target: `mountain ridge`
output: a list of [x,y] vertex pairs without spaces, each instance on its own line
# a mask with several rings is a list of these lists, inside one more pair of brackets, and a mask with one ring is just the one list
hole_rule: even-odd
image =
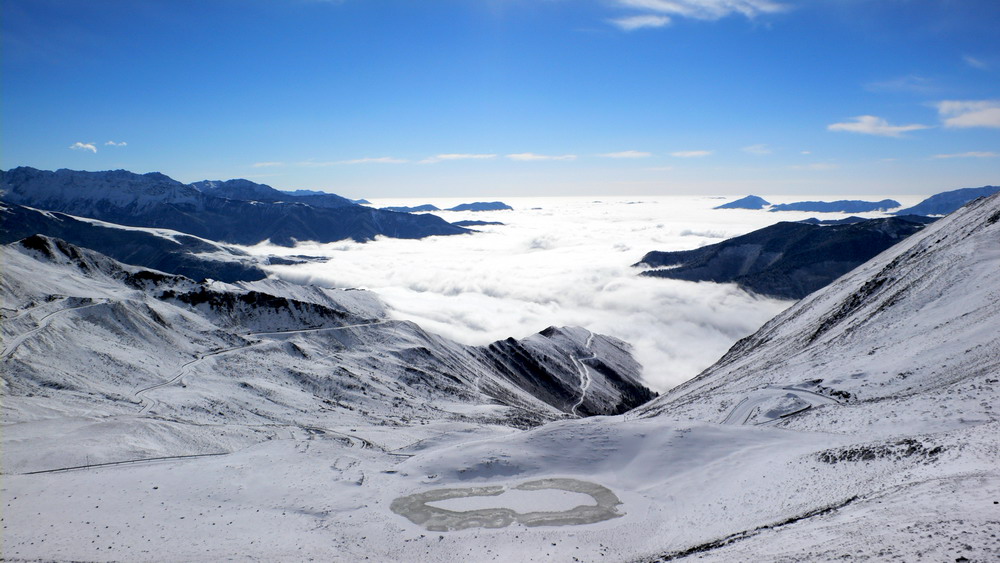
[[[4,201],[41,209],[88,217],[131,226],[168,228],[221,242],[250,245],[269,240],[276,245],[290,246],[299,241],[329,242],[347,239],[366,241],[380,235],[397,238],[422,238],[427,236],[465,234],[470,232],[434,216],[393,213],[353,204],[336,207],[320,207],[298,202],[264,202],[216,197],[159,173],[135,174],[127,171],[87,172],[63,169],[53,172],[21,167],[0,173]],[[271,187],[241,181],[232,187],[234,192],[244,188],[257,192]],[[288,199],[324,198],[324,196],[294,196]]]

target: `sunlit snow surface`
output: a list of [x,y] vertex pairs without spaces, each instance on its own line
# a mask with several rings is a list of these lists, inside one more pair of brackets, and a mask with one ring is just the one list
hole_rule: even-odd
[[[673,197],[537,198],[504,198],[514,211],[474,212],[434,212],[447,221],[474,220],[505,223],[471,227],[482,232],[468,236],[433,237],[421,240],[382,239],[367,243],[342,242],[322,245],[304,243],[292,249],[262,245],[250,250],[254,253],[329,256],[329,262],[270,268],[279,275],[294,281],[373,289],[392,307],[396,317],[413,320],[425,328],[468,344],[483,344],[514,335],[529,335],[548,326],[583,326],[595,332],[615,336],[633,344],[648,385],[660,392],[690,378],[719,358],[737,339],[750,334],[791,302],[751,296],[732,285],[643,278],[632,265],[650,251],[686,250],[710,244],[782,221],[794,221],[814,217],[816,213],[711,209],[735,198]],[[431,203],[444,210],[468,199],[418,199],[373,200],[374,207],[407,206]],[[772,203],[817,198],[767,196]],[[848,214],[827,213],[823,218],[843,218]],[[905,203],[921,198],[892,196]]]
[[[352,408],[314,409],[314,397],[280,375],[306,369],[304,357],[333,372],[332,339],[312,331],[282,340],[262,332],[260,344],[196,364],[179,382],[156,390],[151,411],[136,391],[171,380],[187,361],[227,345],[209,319],[104,281],[91,287],[82,276],[8,257],[3,282],[35,299],[6,301],[4,361],[29,377],[73,373],[74,391],[52,386],[32,397],[11,394],[12,371],[4,372],[3,559],[76,561],[653,561],[669,554],[710,561],[951,561],[1000,559],[1000,415],[1000,358],[995,321],[1000,315],[1000,195],[986,207],[937,223],[788,311],[758,335],[753,347],[640,410],[622,416],[559,420],[525,431],[467,418],[449,418],[449,413],[503,412],[503,407],[419,396],[413,409],[355,393]],[[508,284],[523,292],[535,286],[514,257],[548,252],[533,265],[563,285],[549,294],[551,313],[569,315],[569,303],[557,300],[589,272],[584,262],[631,264],[646,250],[644,242],[627,251],[614,251],[615,232],[583,234],[578,247],[598,249],[559,260],[559,244],[548,250],[493,252],[519,274],[490,282],[491,292]],[[326,271],[397,270],[461,272],[460,262],[427,265],[428,256],[389,255],[399,245],[378,243],[355,252],[336,252]],[[430,499],[444,490],[459,490],[441,526],[392,511],[404,499]],[[537,526],[517,521],[516,514],[564,513],[601,504],[614,510],[611,518]],[[542,495],[473,502],[467,492],[528,491]],[[444,292],[425,291],[427,309],[456,313]],[[525,299],[479,297],[494,305],[484,323]],[[511,521],[504,527],[468,526],[476,512]],[[94,461],[129,463],[50,473],[27,473]],[[679,235],[685,227],[663,223],[676,234],[650,246],[670,250],[670,240],[715,241]],[[136,324],[148,305],[171,326]],[[580,211],[578,220],[564,217],[561,229],[594,230]],[[430,245],[473,244],[486,236],[424,241]],[[666,297],[647,306],[651,315],[669,315]],[[141,374],[96,371],[120,364],[140,367]],[[465,255],[470,271],[488,254],[488,248]],[[594,323],[625,309],[594,307]],[[360,303],[350,308],[379,318],[377,305]],[[145,461],[156,451],[163,455],[218,455]],[[557,498],[560,490],[588,494],[592,500]],[[618,274],[604,276],[605,283],[632,283]],[[312,290],[284,288],[304,298]],[[171,344],[144,350],[148,341]]]

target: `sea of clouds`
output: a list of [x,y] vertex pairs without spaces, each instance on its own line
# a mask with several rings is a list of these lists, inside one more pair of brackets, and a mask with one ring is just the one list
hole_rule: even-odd
[[[420,240],[379,239],[373,242],[301,243],[293,249],[262,245],[248,249],[259,254],[329,256],[328,262],[272,267],[273,274],[291,281],[337,287],[361,287],[378,292],[397,318],[411,320],[432,331],[468,344],[480,345],[508,337],[522,338],[550,326],[583,326],[595,332],[614,336],[633,344],[635,357],[643,364],[646,383],[661,392],[689,379],[713,363],[738,339],[748,335],[792,303],[751,295],[730,284],[698,283],[639,277],[640,269],[632,267],[647,251],[690,249],[714,243],[784,220],[800,220],[816,215],[812,213],[711,209],[731,199],[675,196],[638,198],[504,198],[514,211],[478,212],[435,212],[448,221],[470,220],[499,221],[505,225],[474,227],[480,231],[472,235],[432,237]],[[442,209],[481,198],[378,199],[374,206],[433,204]],[[779,202],[814,198],[782,197]],[[824,218],[840,218],[840,214],[824,214]]]

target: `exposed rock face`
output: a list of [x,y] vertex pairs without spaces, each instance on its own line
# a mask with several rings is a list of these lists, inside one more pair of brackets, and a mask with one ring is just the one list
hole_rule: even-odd
[[[279,245],[292,245],[296,241],[312,240],[322,242],[350,239],[365,241],[381,235],[397,238],[420,238],[433,235],[467,234],[466,229],[452,225],[435,216],[399,214],[355,205],[320,207],[299,202],[300,197],[286,198],[297,200],[280,202],[250,201],[217,197],[158,173],[140,175],[126,171],[88,172],[65,170],[51,172],[22,167],[1,173],[3,199],[9,202],[132,226],[167,228],[218,241],[240,244],[254,244],[267,240]],[[217,186],[225,192],[247,197],[251,194],[268,193],[271,188],[238,180],[233,186]],[[209,193],[217,187],[201,186]]]
[[823,226],[805,223],[783,222],[719,243],[693,250],[673,252],[650,252],[636,265],[663,269],[646,270],[640,275],[692,281],[709,281],[719,283],[736,283],[746,290],[763,295],[787,299],[798,299],[826,285],[886,249],[923,228],[924,221],[899,218],[873,219],[851,224]]

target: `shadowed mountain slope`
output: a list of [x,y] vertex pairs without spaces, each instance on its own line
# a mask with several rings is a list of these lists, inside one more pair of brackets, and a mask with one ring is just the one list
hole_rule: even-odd
[[786,299],[798,299],[826,285],[886,249],[923,228],[923,220],[897,217],[884,219],[873,219],[850,224],[824,226],[800,222],[782,222],[729,240],[688,251],[664,252],[655,251],[646,254],[636,266],[648,266],[656,269],[644,271],[640,275],[691,281],[732,282],[751,292]]

